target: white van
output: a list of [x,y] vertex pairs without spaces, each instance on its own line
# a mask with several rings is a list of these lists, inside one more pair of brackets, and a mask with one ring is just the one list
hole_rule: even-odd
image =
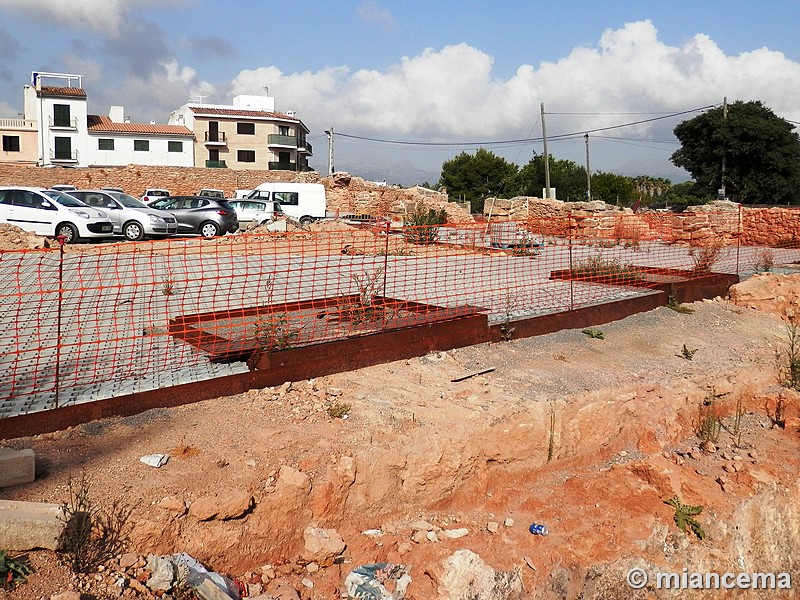
[[323,184],[267,182],[260,185],[245,197],[249,200],[270,201],[278,202],[283,213],[298,220],[301,224],[306,225],[318,219],[325,218],[327,206],[325,191]]

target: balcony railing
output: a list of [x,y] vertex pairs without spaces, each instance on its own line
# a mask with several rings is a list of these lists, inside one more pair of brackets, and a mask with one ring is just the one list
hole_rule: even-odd
[[49,127],[52,129],[68,129],[77,130],[78,126],[78,117],[72,117],[68,119],[61,119],[55,120],[51,115],[49,118]]
[[0,119],[0,129],[6,129],[37,130],[37,120],[11,119]]
[[268,170],[278,170],[295,171],[297,170],[296,163],[286,162],[268,162]]
[[304,143],[299,145],[298,150],[298,152],[305,153],[311,155],[313,155],[313,151],[312,146],[310,143],[306,142]]
[[227,140],[225,132],[218,132],[206,131],[204,143],[209,144],[218,144],[225,145],[227,144]]
[[267,139],[268,143],[268,146],[282,146],[286,147],[297,148],[298,144],[298,140],[296,136],[288,135],[273,134],[269,134]]
[[51,161],[78,162],[78,152],[75,148],[67,152],[63,151],[59,151],[57,152],[52,149],[50,151],[50,157]]
[[205,167],[210,168],[227,168],[226,160],[215,160],[217,161],[209,160],[205,160]]

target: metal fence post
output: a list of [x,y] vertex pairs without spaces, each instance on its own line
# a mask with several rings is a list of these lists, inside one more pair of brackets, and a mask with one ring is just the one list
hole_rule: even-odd
[[573,271],[574,267],[573,262],[573,250],[572,246],[573,242],[572,237],[573,230],[572,225],[573,219],[573,215],[572,211],[569,211],[567,224],[568,230],[568,242],[569,266],[570,278],[569,276],[570,296],[569,309],[570,311],[574,310],[574,282]]
[[56,236],[59,243],[58,284],[57,317],[55,375],[55,408],[59,408],[60,392],[60,368],[62,339],[62,310],[64,289],[63,288],[63,275],[65,236]]

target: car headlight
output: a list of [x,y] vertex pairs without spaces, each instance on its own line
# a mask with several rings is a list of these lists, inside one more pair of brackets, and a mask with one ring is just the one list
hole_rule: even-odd
[[164,219],[161,217],[156,215],[150,214],[149,217],[151,223],[165,223]]

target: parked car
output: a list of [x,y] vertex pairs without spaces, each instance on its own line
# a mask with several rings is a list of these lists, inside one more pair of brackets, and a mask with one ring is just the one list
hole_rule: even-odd
[[69,193],[88,205],[105,211],[112,222],[114,234],[119,235],[124,235],[126,239],[134,241],[142,239],[146,236],[151,237],[163,237],[177,234],[177,222],[175,217],[169,213],[151,208],[132,196],[119,192],[96,190],[78,190]]
[[114,187],[101,187],[100,190],[103,191],[109,191],[116,192],[125,193],[123,189],[122,188]]
[[225,195],[223,190],[215,189],[204,188],[199,191],[198,196],[209,197],[216,198],[225,199]]
[[153,201],[162,198],[171,196],[170,191],[166,189],[156,188],[147,188],[141,198],[142,203],[148,204]]
[[0,221],[15,225],[25,230],[46,236],[63,236],[66,243],[73,243],[83,239],[109,238],[113,233],[113,225],[104,211],[90,207],[71,195],[57,190],[26,187],[5,187],[0,187]]
[[177,218],[178,233],[191,234],[199,234],[207,238],[236,232],[239,226],[235,210],[226,200],[222,199],[194,196],[172,196],[156,200],[147,206],[168,212]]
[[50,189],[58,191],[67,191],[65,192],[76,190],[76,186],[69,184],[57,184],[52,186],[48,189]]
[[244,200],[230,200],[229,203],[234,209],[236,213],[240,229],[244,229],[250,224],[255,223],[259,225],[267,223],[274,219],[275,217],[283,215],[280,202],[270,201]]

